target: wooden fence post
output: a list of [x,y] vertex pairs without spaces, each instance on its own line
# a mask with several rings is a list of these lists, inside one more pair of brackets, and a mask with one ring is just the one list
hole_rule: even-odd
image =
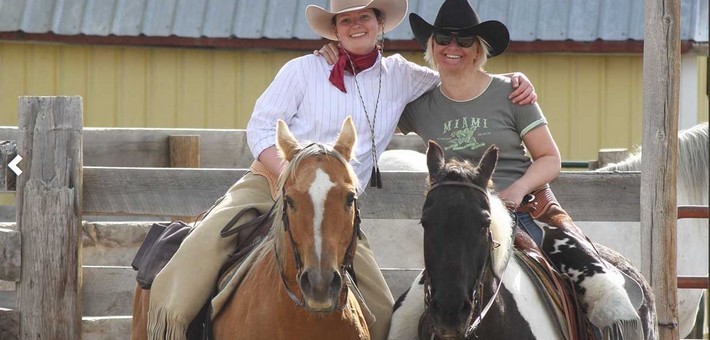
[[19,313],[15,310],[0,308],[0,339],[11,340],[20,339],[19,332]]
[[170,167],[187,168],[200,168],[200,135],[169,135]]
[[645,29],[643,59],[643,125],[643,151],[640,196],[641,216],[641,258],[645,260],[641,265],[642,272],[654,289],[660,339],[679,339],[677,295],[677,258],[676,254],[677,240],[676,176],[677,168],[679,89],[680,63],[680,0],[645,0]]
[[81,273],[82,166],[82,97],[20,97],[19,102],[19,116],[18,153],[23,159],[21,168],[23,172],[17,179],[16,202],[16,222],[22,238],[22,263],[20,281],[17,285],[17,305],[20,315],[20,338],[25,339],[81,339],[82,304],[80,291],[82,282]]

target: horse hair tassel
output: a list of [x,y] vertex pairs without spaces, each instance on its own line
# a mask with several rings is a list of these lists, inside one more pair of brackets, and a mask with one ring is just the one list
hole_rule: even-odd
[[382,187],[382,182],[380,172],[378,167],[373,166],[371,175],[370,180],[370,187],[376,187],[379,189],[383,188]]

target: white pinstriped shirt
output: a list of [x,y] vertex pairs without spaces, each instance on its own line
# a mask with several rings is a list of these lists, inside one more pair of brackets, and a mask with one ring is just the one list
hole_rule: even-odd
[[[247,127],[247,140],[252,153],[256,159],[268,147],[275,145],[275,130],[277,118],[285,121],[296,138],[303,143],[315,141],[329,143],[334,142],[346,117],[352,116],[358,135],[354,158],[351,162],[363,188],[367,186],[371,173],[372,163],[370,127],[366,118],[353,75],[346,72],[344,80],[347,93],[342,92],[329,82],[330,73],[333,66],[326,63],[325,58],[313,55],[306,55],[287,62],[278,73],[273,81],[256,102],[255,107]],[[378,90],[380,67],[380,59],[382,59],[382,76],[381,91],[375,125],[375,141],[378,156],[383,152],[390,141],[401,114],[406,104],[412,101],[439,83],[438,74],[434,71],[405,60],[400,54],[383,58],[378,57],[378,61],[370,68],[362,71],[357,75],[357,80],[371,123],[373,118]]]

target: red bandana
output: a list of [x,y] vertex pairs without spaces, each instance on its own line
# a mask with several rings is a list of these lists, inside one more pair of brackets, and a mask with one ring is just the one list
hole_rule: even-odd
[[331,83],[343,92],[347,93],[344,84],[344,70],[353,73],[346,53],[349,53],[351,59],[355,70],[355,75],[361,71],[371,67],[375,62],[380,51],[375,47],[370,53],[362,55],[347,52],[341,47],[339,47],[339,57],[332,70],[329,79]]

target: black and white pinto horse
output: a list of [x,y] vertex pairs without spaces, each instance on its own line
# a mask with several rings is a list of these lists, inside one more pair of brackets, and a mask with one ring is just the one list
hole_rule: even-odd
[[[402,295],[395,304],[390,331],[390,339],[462,339],[466,338],[497,339],[563,339],[571,337],[559,323],[552,306],[538,289],[513,250],[514,223],[505,205],[489,188],[499,152],[495,147],[488,148],[477,168],[467,162],[452,160],[446,163],[442,149],[434,142],[430,142],[427,154],[427,163],[431,184],[422,212],[421,223],[424,229],[424,253],[425,269],[414,281],[409,290]],[[647,295],[640,315],[645,339],[655,338],[655,312],[650,288],[630,264],[618,254],[605,248],[601,252],[602,256],[620,269],[630,271],[633,277],[640,280]]]
[[[704,122],[693,127],[680,131],[678,135],[677,203],[679,205],[708,205],[709,194],[710,154],[708,148],[710,144],[708,122]],[[709,238],[708,219],[682,219],[678,221],[677,232],[677,270],[679,275],[689,275],[704,276],[708,275],[709,257],[708,246]],[[698,306],[703,290],[699,289],[680,289],[678,293],[679,331],[681,339],[688,336],[695,323]],[[597,171],[641,171],[641,151],[634,154],[624,161],[603,167]],[[610,237],[601,242],[614,249],[622,249],[629,246],[628,239]],[[609,225],[598,225],[594,228],[614,230],[619,227],[610,222]]]

